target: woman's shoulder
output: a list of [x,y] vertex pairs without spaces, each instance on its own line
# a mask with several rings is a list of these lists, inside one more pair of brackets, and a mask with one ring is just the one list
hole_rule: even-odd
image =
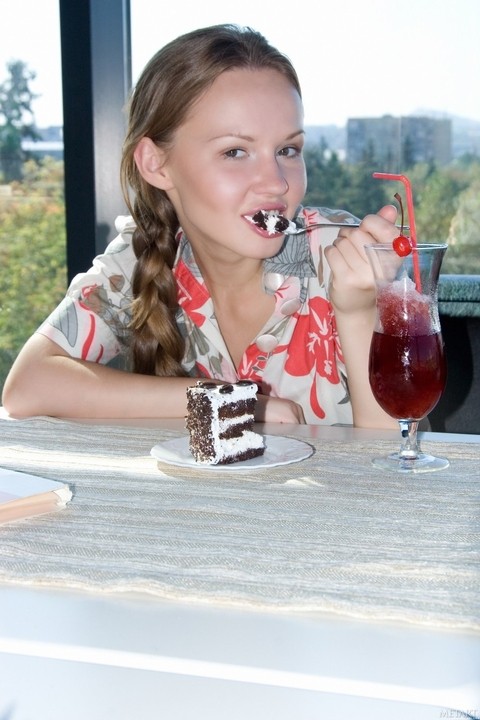
[[123,294],[128,294],[135,265],[137,260],[133,249],[132,238],[135,225],[131,217],[127,216],[118,217],[115,224],[118,234],[106,247],[104,251],[95,257],[89,269],[76,275],[70,283],[68,294],[72,296],[81,295],[85,288],[104,286],[108,292],[122,290]]
[[109,242],[103,254],[105,255],[114,254],[132,249],[133,253],[132,239],[136,226],[132,216],[117,216],[115,223],[115,227],[117,234],[115,238]]
[[100,264],[128,266],[133,265],[136,261],[132,240],[134,230],[136,226],[133,220],[130,216],[117,216],[115,223],[115,228],[118,234],[109,242],[104,251],[95,258],[93,264],[94,266]]

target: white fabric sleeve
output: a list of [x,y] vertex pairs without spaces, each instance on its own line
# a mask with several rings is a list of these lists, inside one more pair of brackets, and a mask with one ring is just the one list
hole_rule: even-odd
[[95,258],[91,268],[87,272],[79,274],[72,280],[65,298],[44,322],[37,331],[55,342],[72,357],[105,364],[120,354],[126,354],[129,343],[129,333],[130,311],[132,299],[131,282],[136,260],[132,245],[132,234],[135,227],[131,218],[117,218],[116,226],[120,234],[109,244],[104,253]]

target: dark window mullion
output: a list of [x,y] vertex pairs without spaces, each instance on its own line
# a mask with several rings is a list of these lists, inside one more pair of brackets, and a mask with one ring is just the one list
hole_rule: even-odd
[[130,0],[91,0],[87,2],[60,1],[64,122],[65,195],[66,204],[68,278],[88,268],[94,255],[102,251],[115,232],[113,223],[116,215],[125,211],[119,183],[119,165],[125,129],[124,107],[131,83]]

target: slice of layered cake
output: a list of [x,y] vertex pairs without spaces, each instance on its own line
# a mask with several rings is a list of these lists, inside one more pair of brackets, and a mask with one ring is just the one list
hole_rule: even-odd
[[262,455],[265,451],[264,438],[253,430],[257,385],[250,380],[242,380],[234,384],[217,384],[207,381],[198,381],[196,385],[187,389],[187,409],[186,426],[190,436],[189,441],[190,451],[197,462],[208,464],[227,464],[245,460]]

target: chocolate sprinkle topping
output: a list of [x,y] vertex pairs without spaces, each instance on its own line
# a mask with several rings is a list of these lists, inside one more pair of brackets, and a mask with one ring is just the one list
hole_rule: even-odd
[[279,216],[277,221],[275,225],[275,229],[277,232],[281,232],[285,230],[289,227],[289,223],[288,219],[283,216]]
[[256,225],[264,229],[265,230],[267,230],[267,227],[265,218],[265,214],[263,211],[259,211],[253,215],[252,218]]

